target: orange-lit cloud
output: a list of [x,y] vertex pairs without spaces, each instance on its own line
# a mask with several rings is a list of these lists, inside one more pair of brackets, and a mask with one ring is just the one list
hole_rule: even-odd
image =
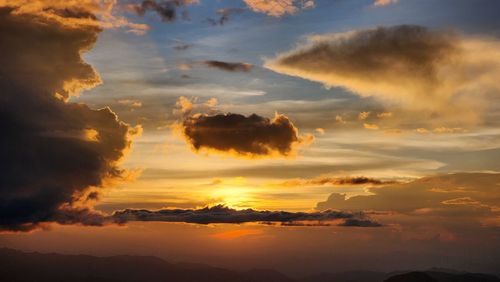
[[386,6],[392,4],[398,3],[400,1],[398,0],[374,0],[376,1],[372,4],[375,6]]
[[[89,189],[96,191],[111,181],[126,178],[127,172],[118,166],[131,144],[131,136],[139,133],[141,127],[133,128],[117,119],[117,115],[108,108],[94,110],[83,104],[69,103],[68,99],[82,90],[91,88],[100,83],[100,78],[91,66],[83,61],[82,54],[93,46],[101,28],[89,25],[69,25],[54,16],[47,16],[46,13],[61,13],[71,18],[93,18],[87,11],[71,6],[64,10],[62,1],[29,1],[18,9],[10,7],[0,9],[0,34],[4,40],[0,47],[0,53],[4,59],[0,65],[2,97],[0,115],[4,134],[9,137],[0,141],[2,165],[2,176],[0,180],[0,212],[2,216],[0,230],[15,230],[24,231],[32,229],[44,222],[75,223],[99,225],[109,220],[88,207],[77,205],[83,202],[80,196],[87,196]],[[84,5],[86,1],[63,1],[67,4],[77,3]],[[37,6],[49,3],[53,6]],[[47,37],[51,40],[39,40]]]
[[253,11],[266,14],[270,16],[279,17],[288,14],[294,14],[301,9],[307,9],[315,7],[315,0],[244,0],[248,7]]
[[372,96],[391,105],[397,105],[409,109],[430,111],[442,116],[452,116],[452,120],[458,120],[474,122],[480,112],[480,107],[484,107],[486,97],[498,93],[500,87],[495,79],[500,73],[500,43],[496,39],[476,38],[448,31],[431,30],[423,27],[402,25],[398,26],[359,30],[337,34],[314,36],[310,37],[307,43],[289,52],[281,54],[265,63],[265,67],[280,73],[320,82],[329,87],[343,87],[361,96]]
[[18,15],[34,15],[39,17],[56,21],[65,26],[74,28],[83,27],[115,28],[124,27],[130,31],[141,34],[149,29],[148,25],[142,24],[132,23],[122,16],[116,14],[117,0],[0,0],[0,7],[10,7],[14,9],[12,13]]

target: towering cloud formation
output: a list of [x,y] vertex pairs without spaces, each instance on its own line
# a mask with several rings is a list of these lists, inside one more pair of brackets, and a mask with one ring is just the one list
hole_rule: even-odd
[[429,109],[442,112],[460,104],[470,106],[474,104],[484,95],[498,92],[499,87],[494,78],[499,76],[500,58],[500,44],[494,40],[467,37],[444,31],[434,31],[423,27],[403,25],[399,26],[360,30],[344,33],[311,37],[305,45],[266,62],[266,67],[281,73],[320,82],[328,86],[337,86],[344,87],[362,96],[374,96],[382,100],[417,109]]
[[293,124],[286,116],[277,114],[273,120],[253,114],[247,117],[237,114],[219,114],[210,116],[197,114],[186,118],[182,124],[181,129],[186,139],[192,146],[197,151],[204,149],[230,153],[236,153],[237,155],[254,157],[263,156],[288,156],[293,154],[296,146],[308,141],[313,136],[300,137],[297,129]]
[[69,97],[80,90],[90,88],[101,82],[93,67],[82,61],[81,54],[92,47],[100,30],[97,26],[90,26],[80,20],[94,19],[92,12],[79,6],[72,6],[59,10],[59,6],[53,12],[58,18],[36,12],[20,11],[28,7],[7,6],[0,8],[0,87],[2,94],[0,100],[0,125],[2,132],[0,143],[0,157],[2,161],[0,177],[0,230],[29,230],[44,222],[103,224],[105,218],[83,206],[77,207],[77,203],[85,201],[91,188],[96,189],[110,179],[123,177],[124,171],[116,165],[130,145],[129,135],[135,130],[118,120],[116,115],[108,108],[94,110],[85,105],[66,102]]

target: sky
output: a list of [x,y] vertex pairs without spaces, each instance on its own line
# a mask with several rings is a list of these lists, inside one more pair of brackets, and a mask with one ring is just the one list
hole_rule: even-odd
[[2,174],[0,178],[0,246],[32,251],[105,255],[120,254],[156,255],[170,261],[189,261],[239,269],[270,268],[294,275],[328,271],[407,269],[441,267],[492,273],[500,268],[500,83],[500,21],[496,15],[500,2],[493,0],[189,0],[126,1],[0,0],[0,88],[0,121],[5,133],[1,142]]

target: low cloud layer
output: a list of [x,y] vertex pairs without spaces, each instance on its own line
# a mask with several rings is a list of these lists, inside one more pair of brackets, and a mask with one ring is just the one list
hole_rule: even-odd
[[465,117],[470,111],[477,112],[487,95],[497,95],[499,88],[495,78],[499,76],[500,58],[500,43],[495,39],[469,37],[455,32],[434,30],[419,26],[402,25],[398,26],[358,30],[345,33],[311,36],[305,44],[289,52],[281,54],[265,63],[266,67],[277,72],[323,83],[327,87],[343,87],[361,96],[372,96],[390,104],[397,104],[407,108],[434,111],[438,115],[454,114],[458,110],[463,110],[461,115]]
[[370,188],[371,195],[363,195],[347,198],[345,194],[334,193],[325,201],[317,204],[317,210],[334,209],[356,211],[370,210],[379,211],[388,211],[416,215],[477,216],[481,217],[498,216],[500,197],[499,185],[500,181],[500,174],[494,173],[457,173],[453,174],[426,177],[407,183],[393,184]]
[[226,62],[213,60],[210,60],[206,61],[201,62],[208,67],[217,69],[230,72],[250,72],[253,66],[251,64],[238,62]]
[[303,137],[299,136],[298,130],[286,116],[278,114],[272,119],[270,119],[254,114],[247,117],[239,114],[227,114],[207,115],[197,114],[185,118],[180,127],[183,134],[186,140],[193,148],[196,151],[204,150],[209,151],[213,150],[219,152],[252,157],[277,156],[289,156],[294,154],[297,146],[312,140],[312,136],[307,136]]
[[306,226],[329,226],[331,222],[335,222],[335,225],[344,226],[369,227],[377,227],[381,226],[379,223],[372,221],[362,213],[354,213],[334,211],[314,212],[297,212],[275,211],[259,211],[251,209],[237,210],[220,205],[216,206],[199,209],[165,209],[152,211],[148,210],[137,210],[129,209],[115,212],[113,216],[116,221],[124,222],[127,221],[151,221],[174,222],[179,222],[201,224],[209,224],[222,223],[237,224],[255,222],[269,224],[283,223],[283,225]]
[[[136,130],[121,122],[109,108],[94,110],[86,105],[66,102],[69,97],[83,89],[91,88],[100,83],[100,78],[93,68],[82,60],[81,54],[90,49],[96,40],[100,28],[87,25],[69,25],[63,20],[42,14],[35,10],[32,14],[27,12],[19,13],[16,7],[1,7],[0,12],[0,53],[2,57],[0,83],[2,94],[0,101],[0,121],[3,137],[0,141],[0,156],[2,163],[0,178],[0,230],[29,230],[44,222],[77,223],[96,225],[103,224],[107,219],[81,204],[95,196],[95,190],[112,180],[125,177],[126,172],[117,165],[130,145],[130,137]],[[72,23],[92,17],[92,12],[76,6],[58,14]]]

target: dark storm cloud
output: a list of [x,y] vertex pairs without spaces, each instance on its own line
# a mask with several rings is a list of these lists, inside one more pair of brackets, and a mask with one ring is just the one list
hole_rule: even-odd
[[[118,120],[116,115],[108,108],[94,110],[85,105],[66,102],[69,97],[79,90],[92,87],[100,82],[100,78],[91,66],[82,61],[81,53],[90,49],[94,43],[100,30],[89,26],[65,25],[58,21],[31,14],[14,14],[12,8],[0,8],[0,87],[2,94],[0,100],[0,126],[2,133],[0,140],[0,230],[29,230],[44,222],[77,223],[99,225],[108,219],[85,207],[76,207],[85,197],[96,198],[95,194],[85,195],[89,187],[101,187],[107,179],[122,177],[124,172],[116,165],[130,145],[129,135],[132,128]],[[84,12],[72,11],[64,16],[73,17],[88,15]]]
[[[143,16],[147,11],[151,11],[156,13],[160,17],[162,21],[167,22],[171,22],[176,20],[178,15],[177,10],[179,8],[191,4],[197,3],[197,0],[167,0],[161,1],[149,0],[145,0],[138,4],[134,4],[130,6],[133,11],[138,15]],[[189,19],[189,14],[188,16],[187,11],[183,11],[181,15],[183,19]]]
[[286,156],[292,155],[296,146],[307,141],[306,139],[300,137],[297,129],[289,119],[283,115],[277,115],[273,120],[254,114],[247,117],[242,115],[236,114],[198,115],[198,114],[186,118],[182,123],[181,128],[182,132],[186,139],[192,146],[194,150],[198,151],[202,149],[215,150],[220,152],[233,153],[244,156],[271,156],[275,155]]
[[251,71],[253,67],[251,64],[238,62],[228,62],[213,60],[209,60],[207,61],[203,61],[202,63],[207,66],[213,68],[214,68],[225,71],[232,72],[247,72]]
[[201,224],[224,223],[238,224],[250,222],[257,222],[266,224],[275,223],[282,223],[292,225],[326,225],[325,222],[340,221],[337,225],[342,226],[356,226],[347,222],[354,222],[357,220],[363,224],[357,225],[363,227],[376,227],[381,225],[368,219],[365,214],[334,211],[312,212],[261,211],[251,209],[241,210],[237,210],[220,205],[198,209],[165,209],[152,211],[148,210],[135,210],[129,209],[115,212],[113,216],[117,221],[150,221],[179,222]]

